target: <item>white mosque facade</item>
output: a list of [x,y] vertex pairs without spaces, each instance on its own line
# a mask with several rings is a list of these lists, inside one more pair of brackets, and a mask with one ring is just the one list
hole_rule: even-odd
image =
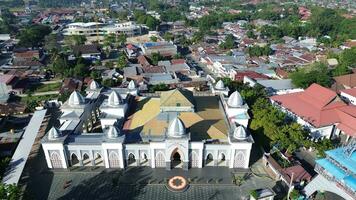
[[[52,127],[41,141],[47,164],[49,168],[69,168],[73,166],[85,167],[100,166],[107,168],[125,168],[129,166],[149,166],[153,168],[165,168],[169,170],[173,168],[182,168],[186,170],[190,168],[201,168],[207,166],[215,166],[233,168],[248,168],[253,139],[247,130],[249,117],[247,112],[249,108],[240,95],[237,90],[228,96],[224,94],[217,94],[216,96],[196,97],[190,91],[179,89],[161,93],[158,97],[145,97],[139,95],[134,83],[130,82],[127,88],[117,88],[103,89],[93,80],[86,92],[86,97],[76,91],[71,94],[69,98],[61,107],[62,114],[58,120],[60,125],[56,127]],[[224,87],[219,83],[219,88]]]

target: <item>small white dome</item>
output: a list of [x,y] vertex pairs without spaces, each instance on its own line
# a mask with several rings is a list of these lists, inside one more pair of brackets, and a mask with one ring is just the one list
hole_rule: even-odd
[[225,90],[225,86],[222,80],[219,80],[215,85],[215,89],[220,90]]
[[168,136],[173,137],[181,137],[186,134],[186,129],[182,121],[177,117],[171,121],[168,128]]
[[53,127],[48,131],[48,139],[53,140],[60,137],[61,135],[61,133],[57,128]]
[[107,137],[110,138],[117,138],[119,136],[119,132],[115,126],[110,126],[110,127],[107,133]]
[[94,90],[96,90],[100,88],[100,85],[94,80],[92,80],[90,84],[89,89]]
[[247,135],[247,134],[243,126],[239,125],[241,126],[236,127],[234,131],[233,136],[234,138],[242,140],[242,139],[246,139]]
[[69,105],[80,105],[85,103],[85,99],[84,98],[79,92],[75,91],[73,91],[69,98]]
[[136,88],[136,86],[134,81],[132,80],[131,80],[128,85],[128,89],[131,90],[137,89]]
[[115,106],[119,105],[123,103],[123,99],[122,99],[121,95],[114,91],[112,91],[109,96],[108,100],[108,104],[111,106]]
[[236,91],[232,93],[228,99],[227,104],[231,107],[241,107],[243,104],[243,100],[239,92],[237,91]]

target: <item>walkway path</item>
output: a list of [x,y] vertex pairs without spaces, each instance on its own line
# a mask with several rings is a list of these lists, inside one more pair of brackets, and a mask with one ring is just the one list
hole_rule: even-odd
[[27,160],[30,154],[32,147],[32,146],[35,141],[36,136],[40,129],[47,110],[42,110],[40,111],[36,111],[32,117],[25,131],[21,140],[18,145],[16,150],[11,160],[8,168],[6,172],[2,181],[6,184],[16,184],[18,183],[24,168]]

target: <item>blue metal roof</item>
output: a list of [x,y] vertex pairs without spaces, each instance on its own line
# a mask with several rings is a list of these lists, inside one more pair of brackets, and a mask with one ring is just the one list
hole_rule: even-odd
[[355,174],[356,174],[356,152],[353,152],[351,156],[349,157],[346,155],[345,155],[343,151],[344,150],[341,146],[341,148],[339,148],[327,151],[326,152],[327,155],[338,162],[338,163],[346,168]]
[[345,184],[347,185],[355,191],[356,191],[356,178],[351,175],[349,176],[348,176],[345,178],[344,179]]
[[347,175],[344,171],[329,161],[329,160],[325,158],[323,159],[316,160],[317,163],[325,169],[337,179],[339,180],[343,180]]

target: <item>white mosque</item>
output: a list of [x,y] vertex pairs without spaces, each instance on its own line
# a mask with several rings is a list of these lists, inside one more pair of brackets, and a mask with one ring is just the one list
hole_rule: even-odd
[[128,166],[149,166],[153,168],[165,168],[169,170],[173,168],[181,168],[187,170],[191,168],[201,168],[205,166],[210,166],[234,168],[248,168],[251,149],[253,140],[246,130],[249,120],[248,107],[237,90],[228,96],[228,90],[221,81],[215,84],[214,95],[204,96],[194,96],[192,92],[184,89],[177,89],[161,93],[153,97],[147,97],[139,94],[134,82],[130,82],[126,88],[114,88],[108,89],[102,88],[97,82],[92,81],[86,92],[86,97],[76,91],[71,94],[69,98],[61,107],[62,114],[59,119],[60,126],[51,128],[42,140],[42,145],[45,155],[48,168],[68,168],[74,166],[82,167],[101,166],[108,168],[124,168]]

